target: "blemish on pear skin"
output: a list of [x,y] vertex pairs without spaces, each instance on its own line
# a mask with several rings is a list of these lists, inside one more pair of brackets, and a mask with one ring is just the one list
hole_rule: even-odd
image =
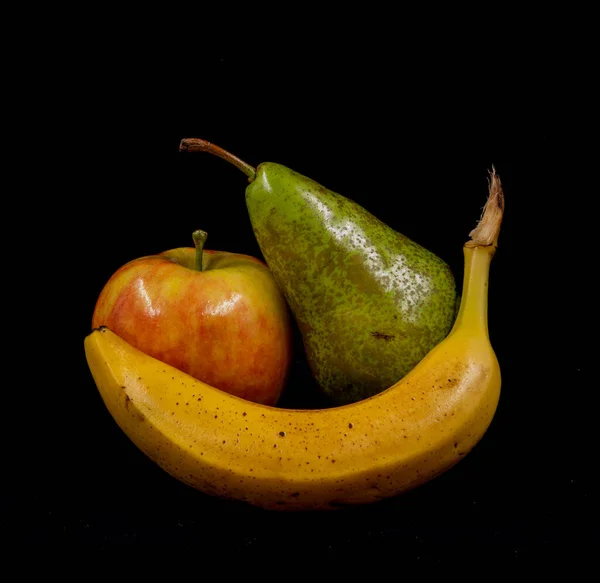
[[386,341],[390,341],[395,339],[395,335],[386,334],[378,331],[374,331],[370,333],[371,336],[377,339],[382,339]]

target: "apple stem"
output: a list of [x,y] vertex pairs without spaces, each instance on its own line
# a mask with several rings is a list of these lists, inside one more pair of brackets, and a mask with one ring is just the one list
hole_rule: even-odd
[[219,157],[234,165],[245,174],[248,176],[249,182],[253,181],[256,175],[256,171],[255,168],[220,147],[200,138],[185,138],[180,141],[179,151],[196,152],[207,152]]
[[196,251],[196,271],[202,271],[203,267],[202,261],[203,255],[203,249],[208,236],[206,232],[202,230],[195,230],[192,235]]

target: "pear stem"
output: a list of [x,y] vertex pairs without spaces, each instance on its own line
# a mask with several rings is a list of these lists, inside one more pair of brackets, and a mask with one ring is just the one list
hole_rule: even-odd
[[203,249],[208,235],[205,231],[201,230],[197,230],[193,232],[192,237],[194,242],[196,253],[196,257],[195,266],[197,271],[203,271],[202,257],[203,259]]
[[200,138],[185,138],[180,141],[179,151],[196,152],[207,152],[223,159],[232,164],[248,176],[250,182],[255,179],[256,173],[255,168],[220,147]]

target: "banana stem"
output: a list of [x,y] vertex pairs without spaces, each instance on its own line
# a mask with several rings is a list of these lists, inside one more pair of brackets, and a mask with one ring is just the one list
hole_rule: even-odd
[[248,176],[249,182],[253,181],[256,175],[256,171],[255,168],[220,147],[200,138],[185,138],[180,141],[179,151],[196,152],[208,152],[225,160],[232,164]]
[[465,259],[464,268],[463,288],[460,306],[452,331],[460,328],[475,331],[479,330],[489,338],[488,325],[488,295],[489,271],[491,260],[496,251],[504,209],[504,196],[500,180],[492,166],[489,184],[489,195],[483,210],[482,216],[476,227],[470,232],[470,240],[465,243],[463,250]]
[[478,332],[482,333],[489,338],[488,327],[488,293],[489,271],[493,250],[492,246],[472,247],[465,245],[463,249],[465,259],[464,268],[463,288],[460,306],[452,331],[456,329],[469,330],[469,333]]
[[490,245],[497,246],[500,228],[503,217],[505,205],[504,200],[504,195],[500,179],[497,175],[493,166],[491,168],[489,184],[489,195],[483,210],[481,218],[476,226],[470,233],[470,239],[465,245],[472,247]]
[[197,271],[203,271],[202,257],[203,259],[203,249],[208,236],[206,232],[202,230],[197,230],[193,232],[192,237],[194,242],[196,253],[195,262],[195,266]]

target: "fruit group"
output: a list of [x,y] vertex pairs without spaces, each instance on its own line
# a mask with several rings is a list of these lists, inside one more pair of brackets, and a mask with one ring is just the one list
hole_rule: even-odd
[[406,376],[378,395],[350,405],[317,410],[290,410],[254,404],[219,391],[139,351],[107,328],[97,329],[85,338],[85,351],[90,370],[108,410],[129,438],[147,455],[174,477],[204,492],[246,502],[269,509],[330,509],[349,504],[368,503],[403,492],[426,482],[454,465],[480,441],[494,416],[500,393],[500,368],[488,336],[487,307],[489,265],[494,254],[503,213],[503,195],[498,177],[493,173],[484,215],[464,247],[465,266],[463,291],[459,313],[450,334],[422,359]]
[[217,388],[250,401],[271,405],[276,404],[286,383],[291,360],[291,331],[289,311],[282,295],[267,266],[259,259],[246,255],[203,249],[206,233],[197,230],[194,234],[196,248],[179,248],[132,260],[116,271],[104,286],[97,300],[92,319],[92,328],[105,326],[141,351]]
[[456,314],[457,298],[454,277],[448,265],[433,253],[390,227],[353,201],[280,164],[262,163],[255,170],[213,145],[198,139],[182,140],[181,148],[190,151],[209,151],[230,160],[248,174],[251,182],[246,189],[246,203],[255,236],[266,262],[283,292],[299,327],[308,363],[318,385],[335,406],[359,401],[385,389],[409,372],[450,331]]

